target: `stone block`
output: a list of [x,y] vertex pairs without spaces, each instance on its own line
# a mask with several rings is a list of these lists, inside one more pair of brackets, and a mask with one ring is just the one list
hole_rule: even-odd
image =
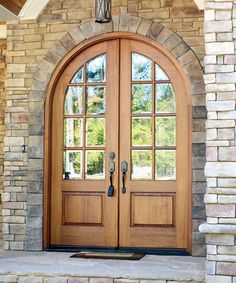
[[43,283],[43,277],[39,276],[20,276],[18,280],[18,283]]
[[212,43],[206,43],[206,54],[215,55],[221,55],[234,54],[234,43],[232,42],[216,42]]
[[109,278],[90,278],[89,283],[113,283],[113,279]]
[[206,207],[206,212],[207,216],[216,217],[234,217],[235,215],[235,205],[229,204],[225,205],[217,204],[208,204]]
[[25,246],[23,242],[19,242],[15,241],[14,242],[10,242],[10,250],[20,251],[24,250]]
[[231,262],[233,263],[225,262],[217,262],[217,274],[223,275],[236,276],[236,263],[234,262],[235,263]]
[[231,277],[227,276],[211,275],[207,275],[206,278],[206,283],[231,283]]
[[205,173],[206,177],[236,177],[236,163],[232,162],[207,162],[205,168]]
[[4,274],[6,275],[0,275],[0,282],[7,283],[16,283],[18,280],[17,275],[8,275]]
[[87,278],[68,278],[68,283],[89,283],[89,279]]
[[52,277],[50,278],[46,278],[44,279],[44,283],[67,283],[67,279],[64,277]]
[[234,235],[220,234],[209,234],[207,235],[206,236],[206,242],[209,244],[219,245],[232,246],[234,245]]
[[223,148],[219,148],[219,160],[222,161],[236,161],[236,147],[225,148],[221,147]]

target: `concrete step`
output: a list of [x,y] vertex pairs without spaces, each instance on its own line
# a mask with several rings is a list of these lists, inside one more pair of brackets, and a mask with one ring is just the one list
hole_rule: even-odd
[[[14,282],[37,282],[38,277],[45,278],[45,282],[55,283],[56,282],[71,283],[76,282],[89,283],[153,283],[186,282],[200,283],[205,282],[205,270],[204,265],[205,259],[201,258],[186,256],[156,256],[148,255],[138,261],[89,259],[71,258],[72,253],[50,252],[40,252],[36,253],[26,252],[0,252],[0,282],[10,282],[3,276],[15,276]],[[30,277],[33,278],[29,281],[25,280]],[[53,280],[48,280],[48,277],[53,277]]]

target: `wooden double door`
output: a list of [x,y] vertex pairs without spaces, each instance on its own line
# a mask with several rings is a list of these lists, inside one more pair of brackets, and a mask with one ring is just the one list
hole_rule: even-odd
[[190,203],[189,180],[190,176],[189,151],[189,108],[186,102],[185,85],[176,65],[160,50],[143,42],[129,39],[114,39],[98,43],[84,50],[67,65],[57,82],[52,103],[51,164],[50,227],[50,244],[54,246],[105,247],[183,248],[190,251],[189,238]]

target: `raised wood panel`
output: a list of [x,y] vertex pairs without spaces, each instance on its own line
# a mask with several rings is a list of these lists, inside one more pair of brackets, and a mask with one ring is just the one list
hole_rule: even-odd
[[2,5],[3,6],[16,15],[18,15],[23,7],[27,0],[0,0],[0,5]]
[[63,205],[64,225],[102,225],[103,219],[102,211],[103,211],[103,193],[63,193]]
[[131,226],[151,226],[149,227],[157,226],[174,226],[175,220],[174,222],[175,214],[174,216],[175,208],[175,194],[170,194],[148,193],[131,193]]

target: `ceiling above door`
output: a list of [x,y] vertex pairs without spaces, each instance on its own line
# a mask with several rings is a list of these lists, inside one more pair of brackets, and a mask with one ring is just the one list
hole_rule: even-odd
[[19,14],[24,5],[27,1],[28,0],[0,0],[0,4],[10,11],[11,12],[16,15],[20,15]]

